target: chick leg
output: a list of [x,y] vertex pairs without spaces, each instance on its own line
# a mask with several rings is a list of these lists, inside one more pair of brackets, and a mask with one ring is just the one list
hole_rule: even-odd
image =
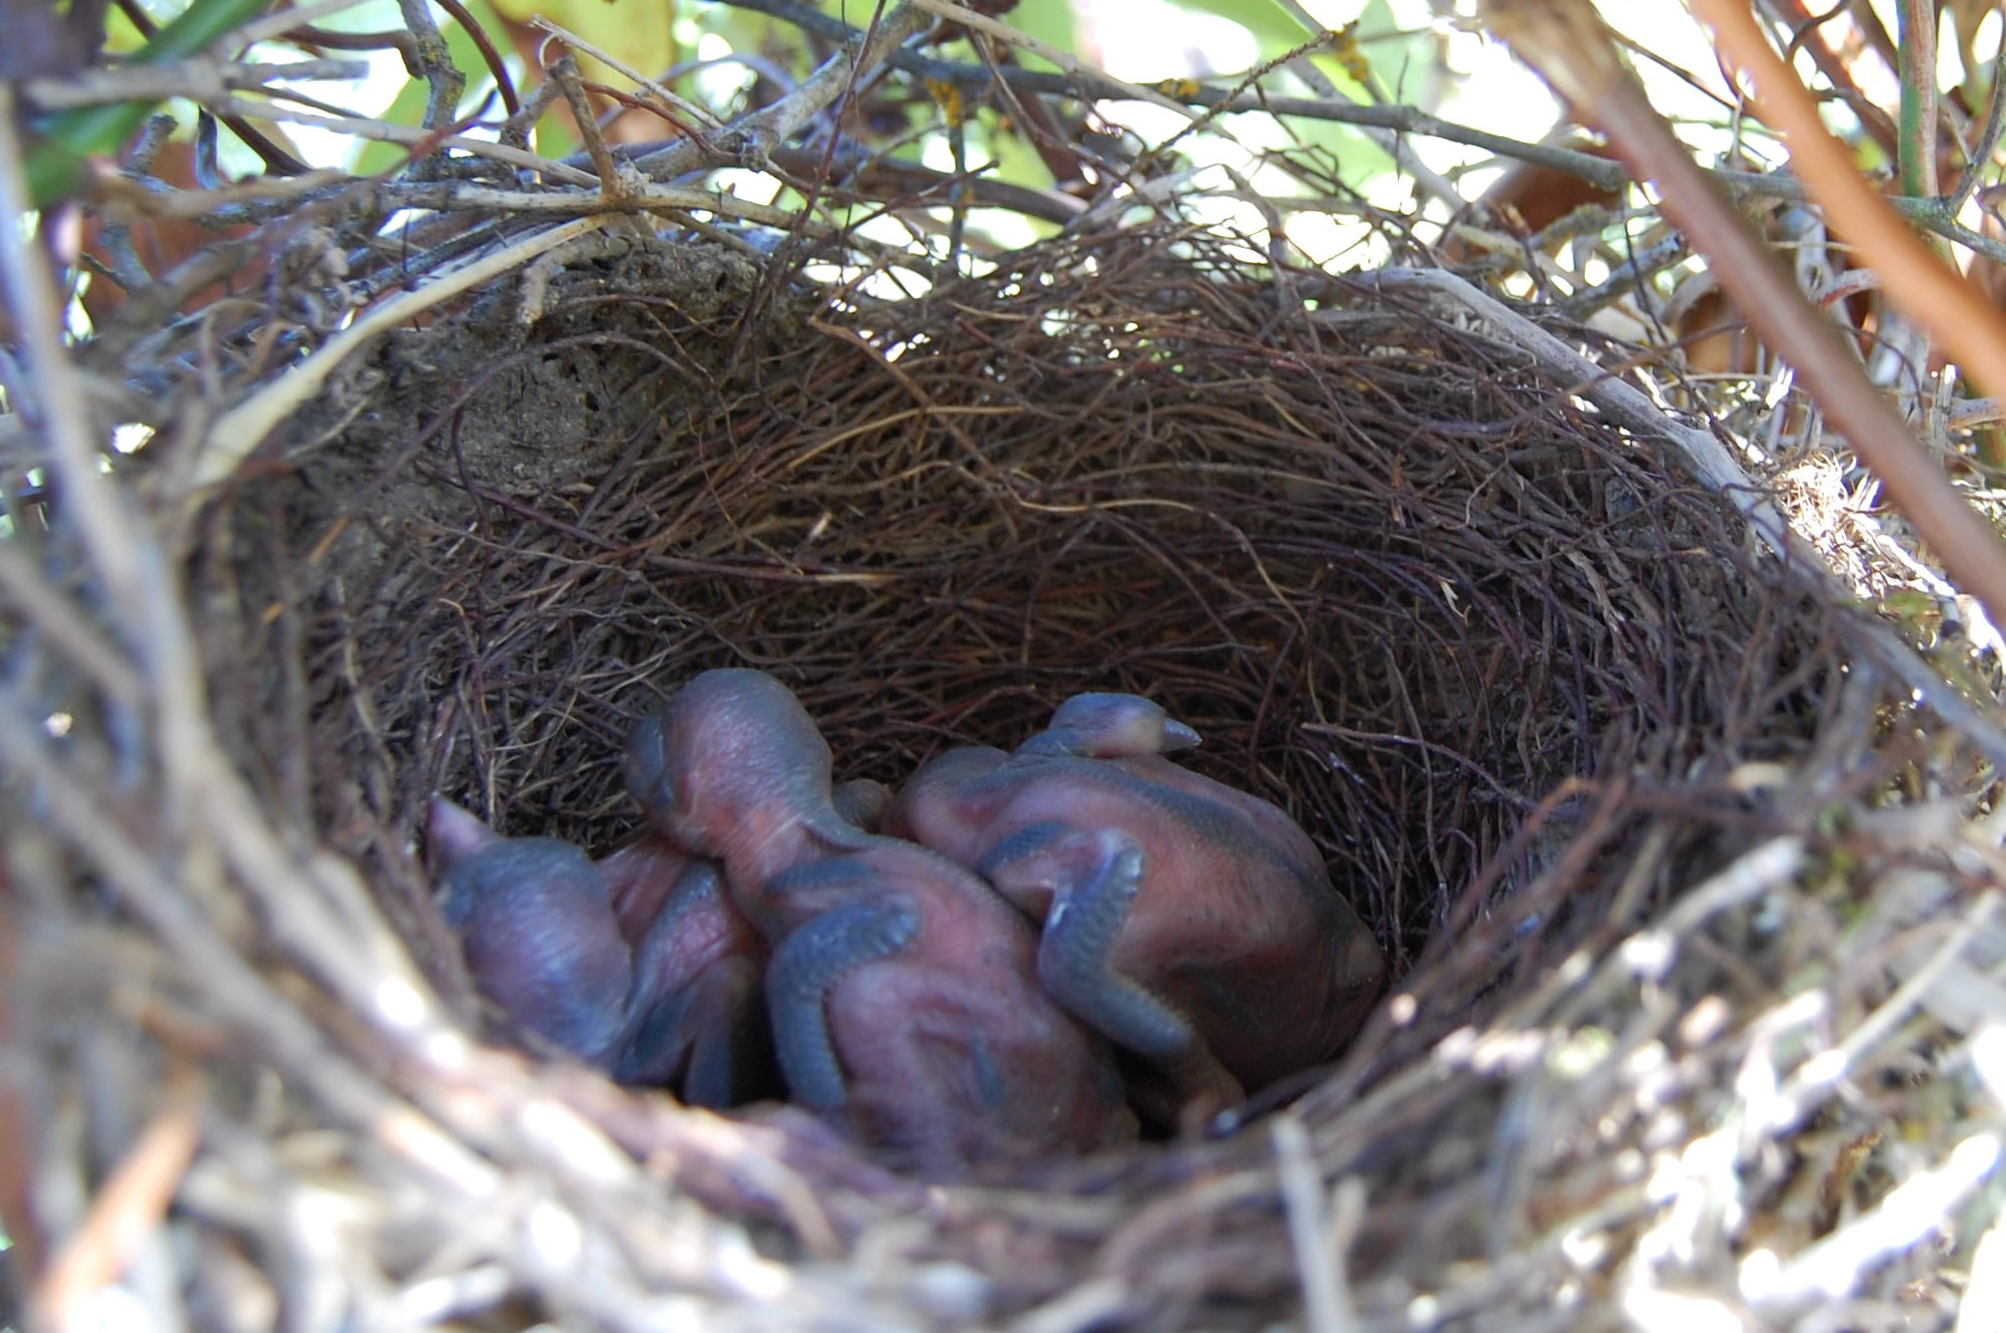
[[767,970],[767,999],[781,1071],[795,1100],[819,1114],[840,1110],[847,1098],[847,1082],[829,1029],[827,994],[858,967],[896,955],[910,944],[920,927],[918,913],[905,903],[880,898],[848,902],[816,917],[789,933],[776,949]]
[[1185,1015],[1111,963],[1111,953],[1143,887],[1144,856],[1134,838],[1118,830],[1080,831],[1049,823],[1025,830],[983,861],[983,873],[1014,903],[1048,899],[1038,957],[1038,976],[1048,992],[1076,1017],[1167,1074],[1187,1113],[1208,1116],[1243,1099],[1244,1093]]

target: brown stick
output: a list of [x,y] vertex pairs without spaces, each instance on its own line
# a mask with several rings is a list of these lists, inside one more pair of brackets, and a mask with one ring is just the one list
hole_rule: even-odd
[[113,1173],[104,1181],[79,1231],[66,1242],[35,1289],[30,1308],[38,1327],[62,1331],[83,1327],[83,1307],[91,1296],[125,1270],[162,1218],[192,1160],[198,1143],[203,1094],[200,1079],[188,1079],[144,1130]]
[[12,1245],[10,1283],[0,1299],[25,1290],[39,1278],[45,1250],[39,1219],[33,1214],[30,1158],[41,1142],[33,1105],[20,1072],[30,1068],[27,1056],[27,1033],[15,1014],[13,989],[20,985],[16,947],[18,923],[5,864],[0,864],[0,978],[7,979],[0,983],[0,1053],[8,1062],[0,1072],[0,1221]]
[[[2006,548],[1995,528],[1959,495],[1878,388],[1866,376],[1855,354],[1690,156],[1619,61],[1600,19],[1585,1],[1492,0],[1487,9],[1495,27],[1563,96],[1597,120],[1638,176],[1659,186],[1665,210],[1707,256],[1717,277],[1772,348],[1795,368],[1806,387],[1958,582],[1978,598],[1995,625],[2006,621]],[[1802,90],[1775,62],[1738,0],[1696,0],[1696,7],[1720,24],[1721,42],[1780,106],[1764,118],[1782,124],[1796,163],[1844,232],[1880,265],[1888,286],[1909,292],[1903,308],[1946,342],[1986,385],[2006,385],[2006,329],[1970,288],[1938,265],[1844,159],[1843,150],[1823,129]],[[1787,84],[1811,123],[1801,124]]]
[[1785,136],[1794,169],[1830,216],[1833,226],[1871,261],[1903,311],[1949,349],[1971,377],[1990,393],[2006,392],[2006,321],[1969,282],[1939,261],[1856,170],[1847,148],[1825,128],[1812,99],[1772,52],[1741,0],[1695,0],[1695,10],[1716,29],[1722,52],[1753,77],[1755,109],[1762,119]]

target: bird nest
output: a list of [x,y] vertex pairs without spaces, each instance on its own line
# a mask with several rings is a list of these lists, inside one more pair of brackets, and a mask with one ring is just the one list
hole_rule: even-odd
[[[134,1252],[211,1327],[563,1320],[599,1327],[1259,1328],[1303,1314],[1311,1327],[1526,1329],[1673,1320],[1725,1307],[1788,1324],[1837,1295],[1885,1315],[1947,1309],[1975,1229],[1956,1224],[1999,1146],[1976,1132],[1990,1047],[1964,1040],[1984,1010],[1997,843],[1982,820],[1986,760],[1913,695],[1917,658],[1823,583],[1820,567],[1693,451],[1709,440],[1578,358],[1585,330],[1522,331],[1404,283],[1277,273],[1227,239],[1165,227],[1045,243],[975,278],[761,261],[726,246],[616,245],[377,342],[179,529],[198,700],[239,785],[119,768],[119,709],[68,708],[62,742],[7,733],[49,776],[8,789],[16,1052],[39,1172],[23,1186],[51,1235],[84,1224],[83,1182],[170,1163],[167,1225]],[[944,746],[1016,743],[1078,690],[1144,692],[1205,736],[1194,767],[1281,804],[1306,828],[1395,965],[1393,990],[1340,1063],[1273,1091],[1206,1141],[1158,1142],[955,1187],[905,1179],[789,1107],[709,1114],[495,1043],[432,904],[418,836],[428,795],[449,794],[502,828],[606,847],[636,825],[617,759],[633,721],[693,672],[729,664],[769,670],[799,693],[849,776],[894,783]],[[190,791],[237,793],[193,838],[172,821]],[[1903,1179],[1939,1190],[1920,1225],[1889,1195]]]

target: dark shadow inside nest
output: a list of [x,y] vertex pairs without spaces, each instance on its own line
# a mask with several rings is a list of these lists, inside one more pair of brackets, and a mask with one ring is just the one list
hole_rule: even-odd
[[[1487,919],[1480,973],[1423,987],[1423,1043],[1538,971],[1614,888],[1595,868],[1637,837],[1633,813],[1596,804],[1600,774],[1658,775],[1789,753],[1814,732],[1833,652],[1816,611],[1751,578],[1726,508],[1508,355],[1420,319],[1384,320],[1366,337],[1274,309],[1272,289],[1211,256],[1119,243],[1084,256],[1050,249],[1023,270],[939,289],[923,300],[790,306],[787,338],[744,338],[731,307],[693,315],[659,272],[599,274],[508,349],[444,326],[390,348],[386,404],[351,428],[340,454],[302,464],[311,505],[265,504],[279,603],[295,608],[304,664],[289,715],[312,717],[311,772],[274,775],[319,804],[319,821],[381,865],[418,825],[426,794],[442,790],[514,833],[550,833],[603,849],[636,824],[618,780],[623,735],[646,708],[695,671],[724,664],[764,667],[796,689],[836,750],[839,774],[895,782],[942,746],[1017,743],[1071,692],[1118,688],[1154,697],[1206,737],[1194,767],[1279,802],[1306,827],[1402,974],[1444,928]],[[1537,883],[1540,902],[1506,913],[1504,896]],[[1593,824],[1592,847],[1570,860],[1570,839]],[[408,865],[385,881],[423,889]]]

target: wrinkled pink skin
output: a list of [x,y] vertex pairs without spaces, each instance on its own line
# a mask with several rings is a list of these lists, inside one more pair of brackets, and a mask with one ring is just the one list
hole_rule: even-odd
[[479,988],[514,1021],[625,1083],[672,1087],[691,1105],[726,1106],[774,1093],[779,1085],[765,1037],[764,940],[729,904],[714,866],[689,857],[652,833],[594,863],[577,847],[549,838],[501,838],[466,810],[435,797],[427,837],[441,868],[441,909],[461,936],[470,972]]
[[1262,800],[1181,768],[1160,752],[1196,744],[1198,736],[1137,695],[1081,695],[1061,706],[1048,729],[1009,755],[987,747],[951,751],[921,768],[895,797],[884,827],[974,868],[1044,927],[1038,966],[1048,989],[1074,1014],[1159,1071],[1166,1086],[1139,1090],[1138,1103],[1150,1116],[1200,1121],[1275,1080],[1332,1058],[1361,1024],[1384,981],[1384,957],[1349,905],[1333,890],[1316,846],[1284,812]]
[[[646,832],[596,863],[609,888],[610,904],[622,935],[633,950],[635,993],[656,997],[652,1027],[646,1022],[630,1036],[626,1060],[633,1074],[622,1080],[673,1085],[691,1105],[729,1106],[782,1093],[768,1035],[763,979],[768,952],[764,939],[732,905],[714,867],[690,857],[654,832]],[[661,936],[664,942],[650,949],[651,936]]]
[[657,831],[722,863],[728,893],[773,945],[766,992],[781,1065],[796,1100],[914,1170],[954,1176],[985,1164],[1091,1149],[1125,1140],[1134,1129],[1108,1049],[1045,996],[1035,979],[1036,937],[1028,922],[969,871],[917,846],[864,833],[839,818],[831,805],[829,749],[791,692],[763,672],[730,669],[698,675],[637,731],[630,749],[629,782]]

